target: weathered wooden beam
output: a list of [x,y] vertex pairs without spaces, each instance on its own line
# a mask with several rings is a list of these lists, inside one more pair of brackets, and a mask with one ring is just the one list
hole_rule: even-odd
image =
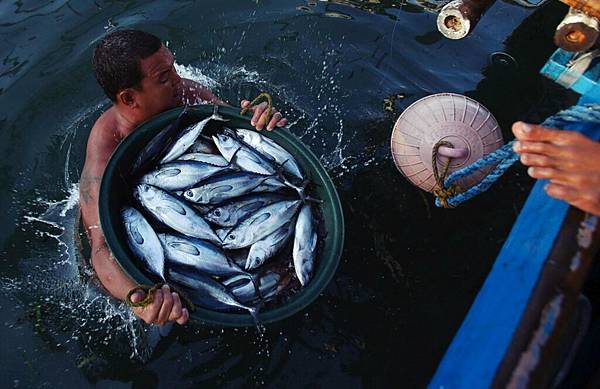
[[591,16],[596,17],[594,18],[600,19],[600,0],[558,0],[568,5],[573,8],[580,10]]

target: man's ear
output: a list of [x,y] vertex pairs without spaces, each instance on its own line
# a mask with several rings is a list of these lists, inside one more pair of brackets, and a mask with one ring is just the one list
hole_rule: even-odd
[[131,88],[127,88],[117,93],[117,102],[126,106],[130,108],[134,108],[137,107],[137,103],[135,93]]

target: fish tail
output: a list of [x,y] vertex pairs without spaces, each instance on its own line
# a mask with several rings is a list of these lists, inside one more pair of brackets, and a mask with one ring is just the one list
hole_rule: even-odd
[[258,327],[259,325],[258,314],[261,308],[262,308],[262,304],[260,301],[257,305],[251,306],[247,306],[246,308],[251,316],[252,316],[253,320],[257,326]]
[[256,276],[250,273],[246,273],[249,279],[252,283],[255,289],[257,294],[262,301],[263,297],[259,287],[260,282],[257,280]]
[[324,201],[320,199],[315,198],[308,196],[307,196],[302,200],[305,202],[312,202],[320,204],[322,204]]

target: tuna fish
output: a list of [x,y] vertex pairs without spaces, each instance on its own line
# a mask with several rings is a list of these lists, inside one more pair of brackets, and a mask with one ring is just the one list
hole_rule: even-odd
[[216,166],[220,166],[224,167],[229,165],[229,162],[225,158],[220,155],[205,153],[186,153],[179,157],[178,160],[184,160],[202,162],[210,164]]
[[277,230],[291,220],[301,203],[298,199],[290,201],[282,201],[274,203],[255,212],[231,230],[227,235],[223,241],[223,248],[228,249],[235,249],[247,247],[264,238]]
[[294,231],[294,224],[292,220],[282,227],[269,235],[253,244],[250,249],[246,260],[245,269],[250,270],[255,269],[264,264],[266,260],[274,256],[288,241]]
[[157,219],[167,226],[182,234],[197,238],[204,239],[220,244],[222,242],[197,210],[179,198],[161,189],[145,184],[139,184],[134,191],[134,196],[142,205],[146,209]]
[[197,272],[193,273],[183,270],[169,269],[167,278],[180,285],[183,286],[185,293],[197,304],[206,308],[213,309],[223,309],[224,307],[246,309],[255,320],[257,316],[257,308],[240,303],[225,286],[210,277]]
[[290,278],[271,270],[268,270],[258,278],[257,282],[259,286],[257,291],[253,283],[246,278],[238,276],[234,276],[223,281],[223,285],[227,287],[236,298],[239,301],[245,304],[256,304],[260,301],[267,301],[277,296],[289,284]]
[[276,194],[265,193],[263,194],[254,194],[234,199],[225,204],[214,207],[205,215],[206,220],[222,227],[232,227],[236,225],[254,212],[266,206],[275,202],[284,200],[286,197]]
[[131,207],[126,207],[122,209],[121,213],[129,246],[135,255],[144,265],[150,272],[164,280],[164,263],[165,261],[163,249],[156,233],[140,212]]
[[[211,178],[207,180],[198,186],[187,190],[183,193],[184,198],[198,204],[217,204],[230,199],[247,194],[253,191],[262,184],[269,180],[269,186],[264,188],[275,190],[276,185],[273,181],[274,177],[266,177],[259,174],[240,172]],[[280,183],[278,188],[285,188],[284,184]]]
[[138,176],[144,173],[159,161],[176,140],[181,122],[182,118],[187,114],[187,107],[182,110],[175,121],[170,124],[153,137],[140,153],[134,162],[131,171],[131,175],[134,177]]
[[165,156],[160,161],[160,163],[164,163],[172,161],[176,159],[182,155],[192,146],[208,123],[210,120],[226,121],[217,112],[218,106],[215,105],[215,109],[213,115],[199,122],[184,129],[179,136],[168,150]]
[[148,173],[141,178],[140,183],[149,184],[168,191],[175,191],[184,190],[198,184],[202,181],[216,174],[229,170],[229,166],[217,166],[203,162],[191,161],[173,161],[159,166],[155,170]]
[[192,267],[200,271],[210,275],[223,276],[229,276],[237,274],[245,274],[249,279],[251,276],[245,272],[226,256],[222,250],[210,243],[199,239],[173,235],[171,234],[158,234],[158,237],[164,249],[165,257],[169,262],[175,265],[182,265]]
[[314,226],[311,208],[309,204],[303,206],[299,214],[296,222],[293,252],[293,261],[296,274],[301,284],[305,286],[312,276],[317,244],[317,234]]
[[236,129],[235,132],[239,139],[259,152],[269,159],[275,162],[279,165],[283,167],[283,170],[303,181],[304,177],[297,162],[289,152],[272,140],[262,135],[255,131],[243,129]]
[[223,134],[217,134],[213,136],[214,141],[224,158],[230,162],[233,162],[243,170],[264,175],[274,175],[277,171],[276,167],[260,154],[254,150],[240,142],[231,136]]

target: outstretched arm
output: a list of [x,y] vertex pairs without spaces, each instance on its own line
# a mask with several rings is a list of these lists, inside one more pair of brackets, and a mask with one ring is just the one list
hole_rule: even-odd
[[[211,90],[190,79],[182,79],[182,86],[183,90],[182,99],[182,103],[186,105],[192,105],[206,102],[225,106],[230,105],[215,96]],[[284,127],[287,123],[287,119],[282,116],[282,114],[275,109],[272,110],[273,115],[267,123],[267,103],[262,103],[254,107],[249,107],[250,101],[246,100],[242,100],[240,104],[241,108],[247,108],[254,113],[250,123],[259,131],[266,127],[267,130],[272,130],[276,127]]]
[[[124,300],[128,292],[138,285],[125,274],[117,262],[113,258],[107,245],[99,221],[98,200],[102,175],[111,152],[115,145],[97,142],[91,136],[88,146],[87,157],[80,181],[80,204],[84,225],[91,244],[91,259],[92,265],[99,279],[110,294],[120,300]],[[170,320],[175,320],[180,324],[184,324],[188,320],[189,315],[186,309],[182,307],[178,294],[172,293],[167,287],[155,292],[153,303],[143,308],[135,308],[133,312],[147,323],[163,324]],[[134,302],[141,301],[145,295],[141,293],[136,293],[131,297]]]
[[584,211],[600,216],[600,143],[576,132],[570,131],[551,129],[535,125],[518,122],[513,125],[513,131],[518,141],[514,144],[514,149],[520,156],[521,161],[524,165],[529,166],[528,173],[531,177],[538,179],[546,179],[550,181],[545,189],[549,196],[563,200]]

